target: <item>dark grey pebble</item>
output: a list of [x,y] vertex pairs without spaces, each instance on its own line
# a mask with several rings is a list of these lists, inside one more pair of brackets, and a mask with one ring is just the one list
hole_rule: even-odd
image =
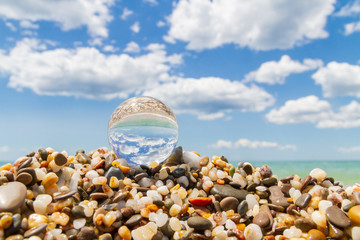
[[174,201],[172,199],[168,198],[164,201],[165,208],[166,207],[168,209],[172,208],[171,207],[174,203]]
[[210,192],[212,195],[219,194],[222,198],[229,197],[234,197],[238,199],[239,201],[243,201],[245,198],[247,194],[247,191],[240,189],[236,189],[231,186],[228,184],[223,185],[215,184],[214,185],[211,189]]
[[285,197],[290,197],[289,191],[292,187],[292,185],[287,183],[283,184],[281,187],[281,191],[284,193]]
[[294,179],[294,175],[290,175],[290,176],[285,177],[279,180],[282,182],[285,183],[290,183],[290,181]]
[[93,228],[89,227],[83,227],[77,235],[77,240],[89,240],[95,238],[96,238],[95,230]]
[[52,198],[56,201],[67,198],[72,196],[77,192],[75,191],[68,191],[70,192],[59,194],[60,195],[56,195]]
[[150,176],[145,172],[141,173],[140,173],[134,176],[134,180],[137,182],[143,178],[146,177]]
[[248,212],[248,204],[246,200],[244,200],[241,202],[240,203],[237,208],[237,212],[239,213],[241,218],[245,217],[246,215],[247,210]]
[[48,224],[46,223],[42,223],[38,225],[37,226],[30,229],[25,232],[24,235],[25,238],[28,238],[34,235],[38,235],[46,230],[46,228]]
[[233,210],[235,211],[237,207],[239,204],[239,202],[237,198],[233,197],[227,197],[223,199],[220,202],[221,209],[224,211]]
[[169,223],[169,219],[166,224],[160,228],[160,229],[163,234],[171,239],[172,239],[173,235],[174,235],[174,231],[171,228]]
[[308,207],[306,206],[310,203],[312,196],[308,193],[303,193],[303,194],[299,196],[297,200],[295,201],[295,205],[298,207],[303,208]]
[[203,217],[195,216],[196,217],[192,217],[188,218],[187,222],[188,226],[197,230],[203,230],[210,229],[212,227],[212,223],[207,219]]
[[45,150],[47,149],[41,148],[39,149],[38,150],[38,151],[40,154],[42,160],[46,161],[48,156],[48,152]]
[[131,227],[136,225],[142,220],[142,216],[140,214],[136,214],[136,215],[131,216],[125,223],[126,226]]
[[151,240],[162,240],[163,238],[163,233],[160,231],[158,231],[152,238]]
[[185,175],[186,171],[184,168],[177,168],[172,171],[172,175],[176,178],[178,178]]
[[346,215],[339,207],[335,206],[330,206],[332,207],[327,208],[326,213],[327,218],[330,222],[331,223],[338,227],[342,228],[346,228],[350,226],[351,224],[350,219]]
[[245,172],[247,175],[251,175],[253,173],[253,169],[252,165],[248,163],[244,163],[242,167],[242,168]]
[[30,166],[32,162],[32,157],[28,157],[25,161],[22,161],[19,165],[17,169],[18,171],[23,168],[26,168]]
[[5,235],[6,237],[12,235],[16,233],[20,230],[21,226],[21,215],[19,213],[12,215],[12,222],[11,226],[7,229],[5,231]]
[[85,217],[84,209],[85,208],[79,205],[75,205],[72,209],[71,211],[74,217],[77,218],[81,218]]
[[54,160],[56,165],[61,166],[65,165],[67,163],[67,159],[66,156],[61,153],[56,153],[54,157]]
[[262,182],[265,186],[269,187],[275,185],[277,183],[277,179],[274,177],[268,177],[270,178],[266,178],[262,180]]
[[30,168],[23,168],[19,170],[17,174],[17,175],[21,175],[20,174],[25,172],[31,175],[32,177],[32,181],[26,186],[31,186],[35,184],[37,181],[37,179],[36,174],[34,169]]
[[114,166],[111,167],[106,171],[105,176],[107,178],[107,182],[110,182],[110,178],[113,176],[115,176],[118,180],[123,179],[124,179],[124,175],[121,169],[116,167],[112,167]]
[[316,223],[312,220],[307,218],[300,218],[295,221],[295,226],[300,229],[303,230],[301,231],[306,233],[308,232],[312,229],[316,229],[317,227]]
[[113,154],[108,154],[105,158],[105,163],[104,168],[106,171],[112,166],[112,162],[116,159],[115,158]]
[[255,192],[256,191],[256,187],[260,185],[256,183],[252,183],[246,187],[246,190],[249,192]]
[[15,181],[17,181],[23,183],[25,185],[29,185],[32,181],[33,177],[32,179],[32,175],[26,172],[21,172],[23,173],[18,174],[15,179]]

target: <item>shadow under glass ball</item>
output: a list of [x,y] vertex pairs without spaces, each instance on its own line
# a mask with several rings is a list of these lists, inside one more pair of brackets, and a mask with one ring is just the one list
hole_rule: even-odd
[[161,162],[167,159],[176,146],[178,139],[178,125],[175,116],[169,107],[157,99],[149,97],[134,97],[124,102],[117,107],[111,116],[108,127],[108,137],[111,148],[119,158],[125,158],[130,165],[148,165],[152,162]]

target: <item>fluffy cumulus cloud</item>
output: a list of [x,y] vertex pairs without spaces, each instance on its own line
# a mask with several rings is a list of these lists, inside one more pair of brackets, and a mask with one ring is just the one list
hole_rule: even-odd
[[273,109],[266,115],[267,121],[278,124],[301,123],[308,122],[316,124],[316,127],[321,128],[351,128],[360,127],[360,103],[353,101],[347,105],[340,107],[338,111],[334,112],[329,102],[320,99],[316,96],[311,95],[306,97],[287,101],[283,106],[278,109]]
[[292,1],[280,0],[268,1],[254,0],[250,1],[244,0],[180,0],[175,6],[171,15],[167,18],[170,25],[169,33],[164,39],[170,42],[177,40],[188,42],[187,49],[199,50],[215,48],[224,44],[233,43],[241,47],[247,47],[258,50],[285,49],[316,39],[326,38],[328,34],[324,29],[327,21],[327,17],[333,12],[334,8],[335,0],[314,0],[310,1],[296,0]]
[[92,47],[80,47],[72,49],[58,48],[50,49],[48,45],[36,39],[25,39],[15,44],[17,45],[8,52],[0,51],[0,73],[9,77],[8,87],[15,88],[16,90],[29,89],[40,95],[57,95],[81,97],[95,99],[109,99],[117,97],[126,98],[128,94],[136,92],[153,85],[159,81],[169,81],[170,77],[168,73],[172,66],[180,63],[182,59],[180,55],[175,55],[168,56],[163,45],[155,44],[151,44],[146,48],[147,52],[142,55],[136,57],[132,57],[126,54],[121,54],[105,55],[97,49]]
[[304,59],[302,63],[298,61],[293,60],[287,55],[283,55],[279,61],[271,61],[263,63],[256,71],[251,72],[245,76],[245,82],[253,81],[261,83],[272,84],[284,84],[286,77],[292,74],[296,73],[300,73],[318,68],[322,66],[323,64],[321,60],[308,59]]
[[[347,4],[340,9],[335,15],[339,17],[354,17],[359,16],[360,12],[360,0],[356,0]],[[345,35],[349,35],[355,32],[356,32],[360,31],[360,21],[352,21],[354,22],[346,23],[344,26],[344,33]]]
[[134,32],[135,33],[139,33],[140,31],[140,23],[139,22],[135,22],[134,24],[130,26],[130,30]]
[[352,65],[347,63],[331,62],[325,66],[321,68],[315,73],[312,76],[316,83],[317,84],[321,85],[323,91],[323,95],[326,97],[349,96],[360,98],[360,65]]
[[168,103],[170,107],[178,113],[188,113],[196,115],[199,119],[208,120],[224,117],[226,113],[234,110],[247,111],[261,111],[274,104],[274,97],[264,90],[254,85],[247,86],[240,82],[236,81],[232,81],[225,79],[213,77],[204,77],[199,79],[187,78],[178,78],[174,81],[159,85],[150,90],[145,91],[144,95],[155,97]]
[[297,146],[288,144],[284,145],[280,145],[280,144],[276,142],[264,141],[256,141],[258,140],[253,141],[245,138],[241,138],[234,142],[230,141],[223,140],[219,140],[215,143],[210,146],[213,148],[225,148],[229,149],[248,148],[252,149],[265,148],[273,148],[281,150],[289,150],[287,149],[293,150],[297,150]]
[[124,50],[124,52],[138,53],[141,50],[139,45],[135,42],[131,41],[133,42],[129,42]]
[[109,8],[114,4],[114,0],[59,0],[55,1],[41,0],[34,1],[30,0],[15,1],[9,0],[2,0],[0,3],[0,16],[4,19],[10,19],[22,21],[30,21],[24,25],[33,27],[37,26],[30,22],[43,21],[53,21],[59,23],[63,31],[65,31],[78,28],[84,26],[86,26],[90,35],[94,37],[108,37],[108,30],[105,25],[112,20]]

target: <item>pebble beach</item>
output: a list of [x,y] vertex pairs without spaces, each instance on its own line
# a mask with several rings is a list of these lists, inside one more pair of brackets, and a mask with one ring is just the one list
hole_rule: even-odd
[[9,163],[0,167],[0,239],[61,240],[71,239],[88,240],[92,239],[111,240],[158,240],[165,239],[265,240],[307,239],[311,240],[344,239],[360,240],[360,185],[356,184],[344,186],[322,169],[314,168],[304,177],[294,174],[279,178],[267,164],[255,168],[250,162],[233,163],[223,156],[202,156],[196,152],[185,151],[178,146],[164,163],[151,162],[149,166],[129,166],[125,159],[117,159],[114,153],[105,148],[100,148],[87,153],[83,150],[78,150],[73,156],[65,151],[59,152],[51,148],[42,148],[16,160],[13,164]]

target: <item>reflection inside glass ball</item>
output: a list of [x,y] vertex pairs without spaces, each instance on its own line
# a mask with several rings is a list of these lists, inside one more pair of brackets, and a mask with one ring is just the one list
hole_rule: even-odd
[[175,148],[178,140],[178,125],[175,117],[170,108],[160,101],[154,98],[148,97],[135,97],[126,101],[118,106],[113,113],[110,119],[108,129],[108,137],[110,145],[115,154],[120,158],[125,158],[130,165],[139,165],[143,164],[147,165],[155,161],[159,163],[167,159]]

